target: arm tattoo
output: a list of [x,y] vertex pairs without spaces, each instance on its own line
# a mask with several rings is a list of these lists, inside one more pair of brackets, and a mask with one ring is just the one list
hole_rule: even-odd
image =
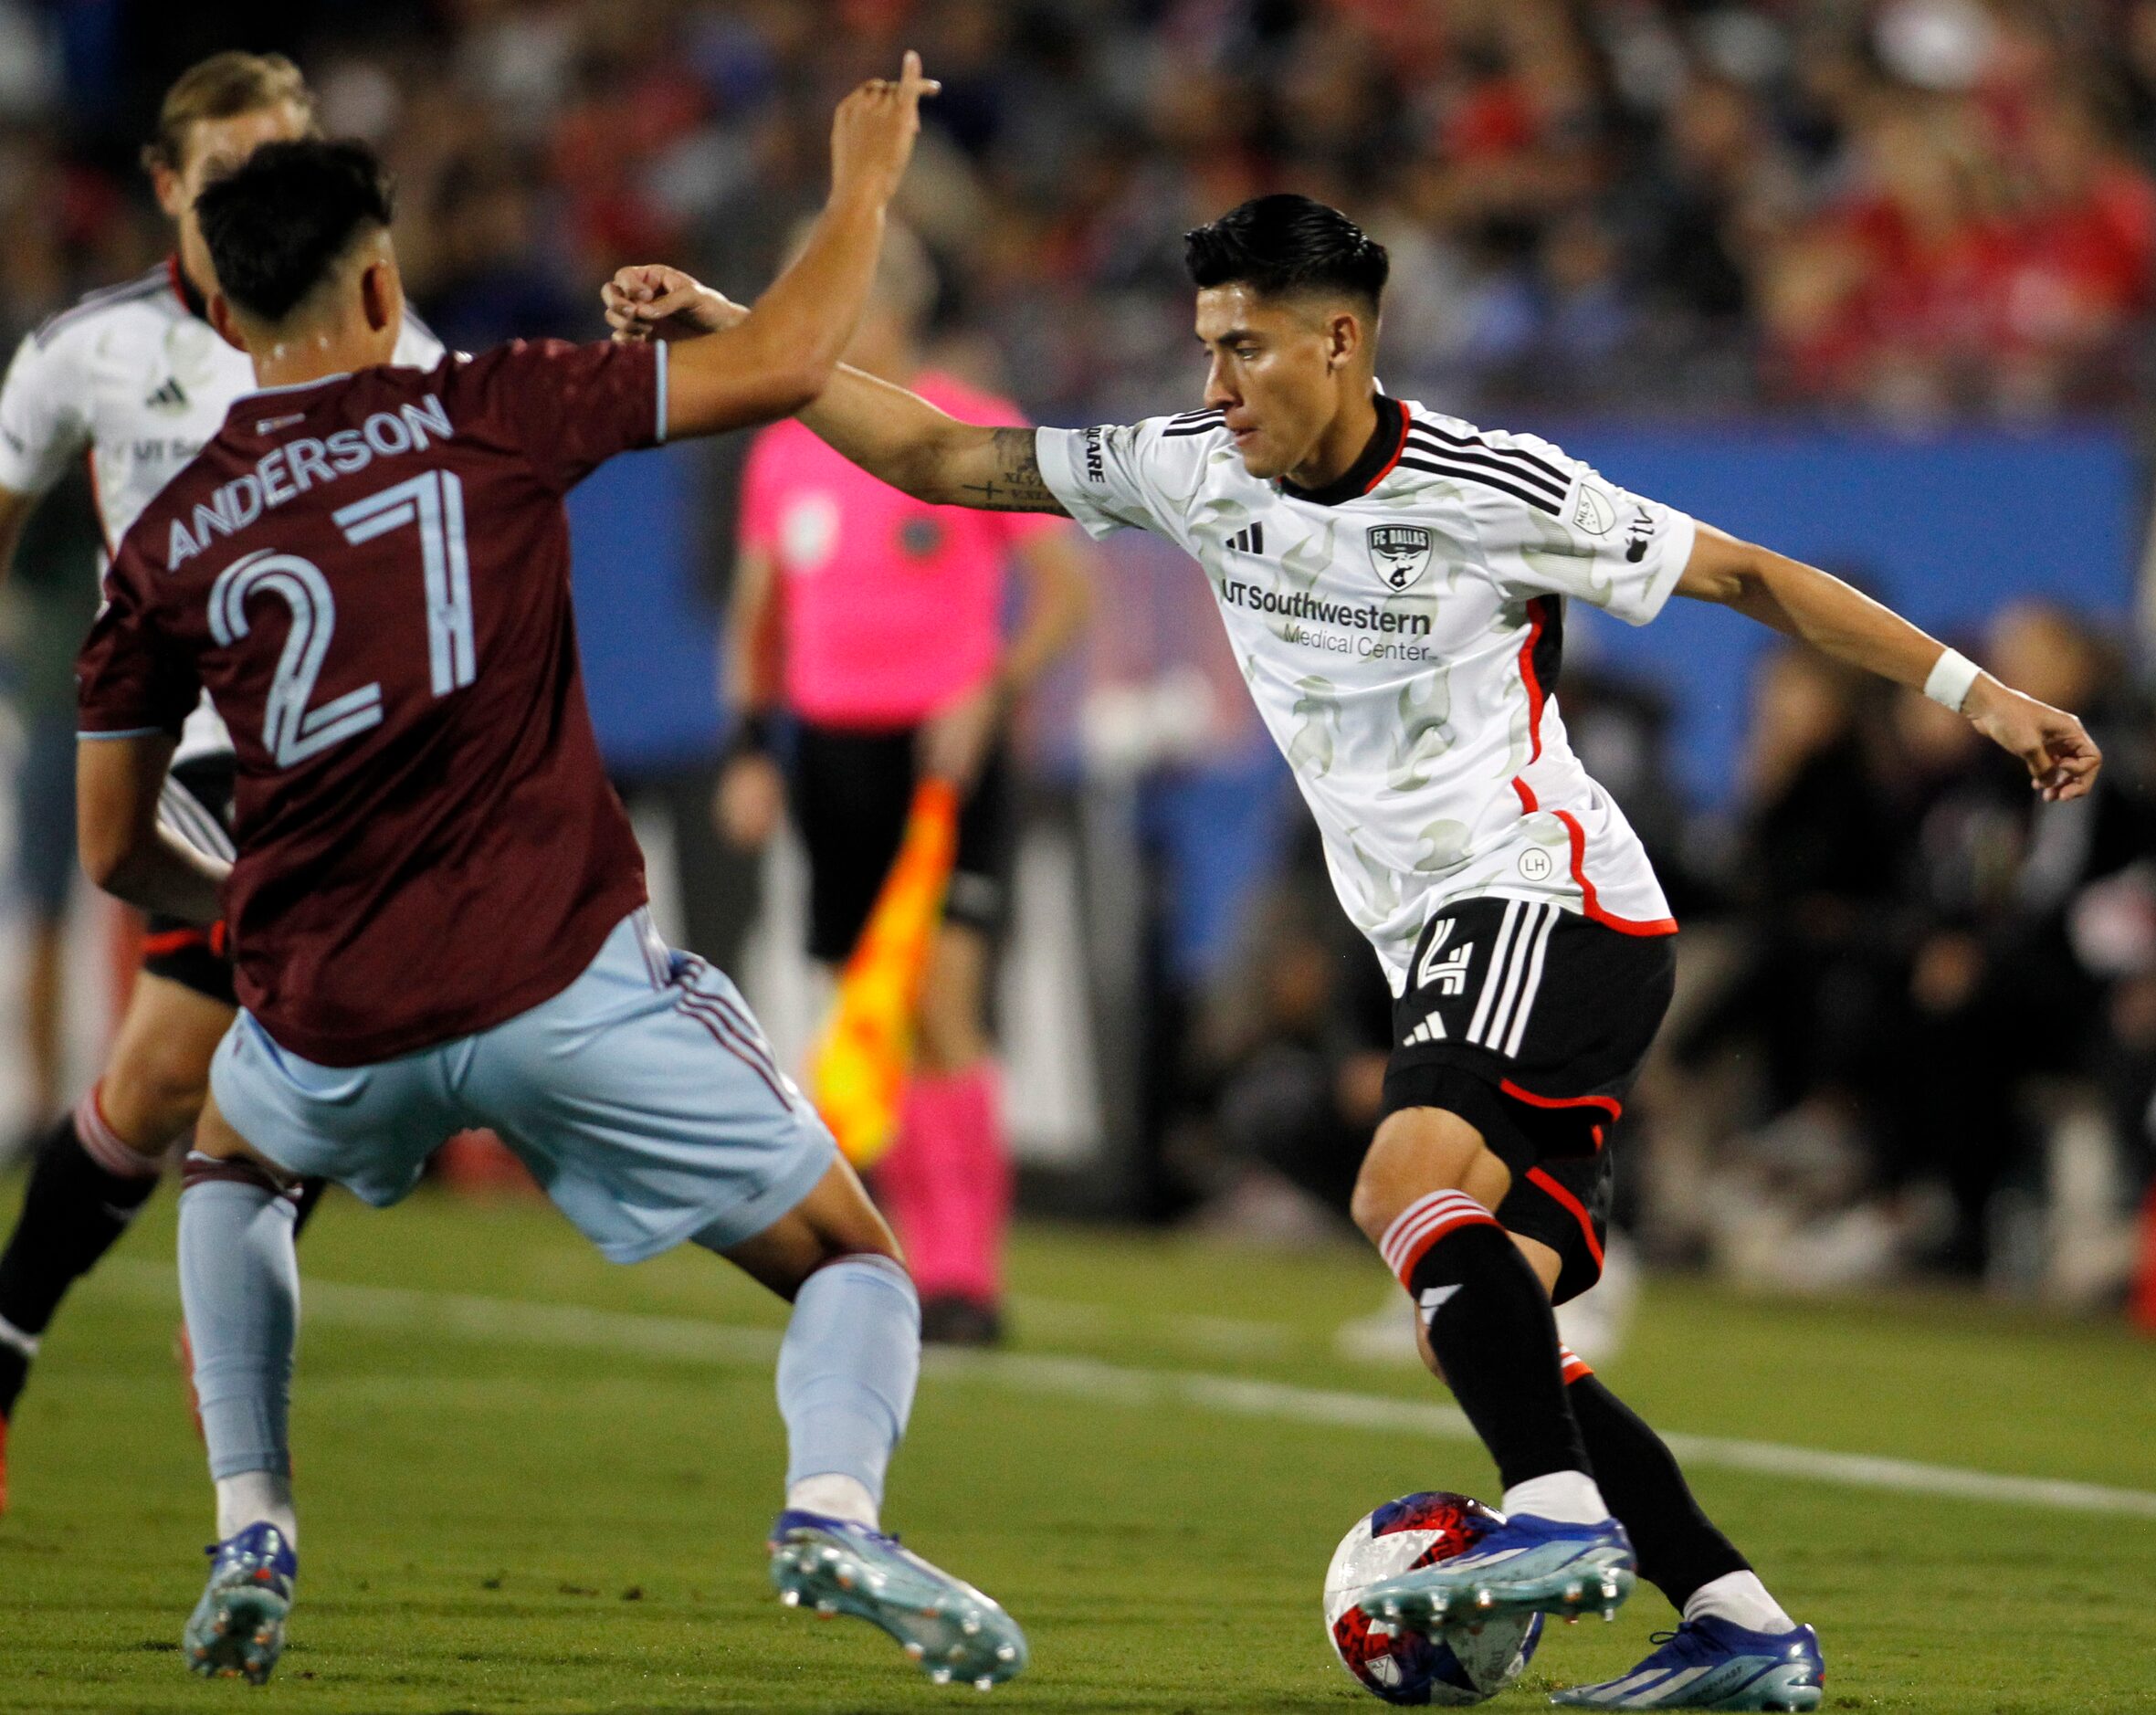
[[1037,459],[1034,429],[1026,428],[1004,428],[995,430],[993,440],[994,470],[984,480],[959,485],[966,504],[978,510],[1064,513],[1067,510],[1043,479]]

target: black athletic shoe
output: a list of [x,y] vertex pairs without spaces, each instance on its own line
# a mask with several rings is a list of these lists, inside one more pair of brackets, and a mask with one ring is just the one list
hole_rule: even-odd
[[1004,1334],[999,1310],[994,1304],[960,1295],[930,1297],[920,1305],[921,1337],[924,1343],[978,1348],[1000,1345]]

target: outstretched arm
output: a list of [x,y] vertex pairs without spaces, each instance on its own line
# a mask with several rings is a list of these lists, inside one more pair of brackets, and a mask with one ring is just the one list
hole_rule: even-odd
[[850,461],[920,500],[992,510],[1064,514],[1066,510],[1042,479],[1033,428],[979,426],[954,419],[909,391],[841,364],[827,387],[800,416],[803,423]]
[[1909,621],[1830,574],[1700,524],[1693,551],[1673,593],[1728,606],[1812,646],[1835,659],[1943,700],[1965,683],[1958,709],[1985,737],[2023,759],[2035,788],[2046,801],[2072,800],[2090,792],[2103,759],[2077,718],[2017,692],[1986,673],[1962,667],[1958,657]]
[[758,300],[753,316],[709,337],[683,343],[668,354],[667,426],[668,437],[705,435],[786,416],[817,396],[851,337],[869,291],[882,240],[886,206],[905,170],[919,128],[918,101],[940,87],[921,76],[919,57],[909,51],[899,80],[871,80],[847,97],[837,110],[833,129],[833,183],[830,197],[799,258]]

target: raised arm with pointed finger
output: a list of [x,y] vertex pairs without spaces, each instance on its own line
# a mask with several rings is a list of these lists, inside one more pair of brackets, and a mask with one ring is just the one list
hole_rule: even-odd
[[922,76],[919,56],[909,50],[898,80],[870,79],[837,107],[832,135],[833,180],[830,196],[800,257],[757,300],[754,315],[669,353],[666,402],[668,437],[708,435],[797,412],[826,387],[867,301],[883,236],[885,210],[905,171],[919,131],[919,101],[941,87]]

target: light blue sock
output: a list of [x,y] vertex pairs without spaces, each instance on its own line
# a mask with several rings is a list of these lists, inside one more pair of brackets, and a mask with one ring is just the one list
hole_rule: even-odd
[[889,1457],[907,1426],[920,1369],[920,1308],[913,1283],[902,1265],[881,1256],[857,1255],[827,1265],[812,1275],[798,1292],[777,1363],[777,1397],[789,1436],[788,1489],[815,1477],[852,1478],[879,1507]]
[[216,1178],[187,1184],[180,1198],[178,1250],[181,1288],[202,1421],[212,1478],[222,1479],[256,1470],[289,1477],[288,1414],[300,1297],[293,1239],[295,1211],[290,1200],[253,1184]]

